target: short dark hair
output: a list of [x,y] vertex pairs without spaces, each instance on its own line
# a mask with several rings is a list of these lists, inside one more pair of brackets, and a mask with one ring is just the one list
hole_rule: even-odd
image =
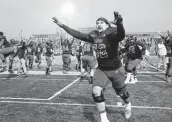
[[3,32],[0,32],[0,36],[1,34],[3,37]]
[[108,20],[102,17],[100,17],[95,21],[97,22],[98,21],[102,21],[106,23],[107,24],[109,24],[109,22],[107,21]]

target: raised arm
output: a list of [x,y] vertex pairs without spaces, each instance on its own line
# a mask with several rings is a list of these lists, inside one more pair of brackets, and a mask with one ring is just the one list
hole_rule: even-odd
[[67,33],[74,37],[83,41],[93,43],[93,39],[92,38],[89,34],[85,34],[71,28],[63,24],[58,20],[54,17],[52,18],[54,23],[55,23],[60,27],[64,29]]
[[112,38],[116,41],[122,41],[125,37],[125,30],[123,26],[123,19],[121,15],[117,12],[114,12],[114,19],[115,17],[114,21],[110,22],[111,23],[117,26],[116,28],[109,28],[112,29],[112,33],[110,34],[111,38]]

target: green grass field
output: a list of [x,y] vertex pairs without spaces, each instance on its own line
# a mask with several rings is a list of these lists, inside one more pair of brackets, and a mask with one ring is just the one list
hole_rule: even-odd
[[[0,121],[3,122],[100,122],[98,112],[95,106],[92,98],[91,91],[92,87],[87,81],[81,82],[78,79],[80,74],[74,70],[75,62],[72,62],[72,68],[71,70],[75,73],[71,74],[63,75],[61,72],[62,67],[60,57],[56,57],[53,64],[53,72],[57,71],[57,73],[51,76],[47,76],[43,74],[36,74],[36,72],[33,75],[30,74],[28,77],[24,78],[14,76],[10,76],[7,74],[0,74]],[[155,69],[147,67],[147,68],[139,70],[138,77],[138,82],[133,85],[128,85],[127,88],[130,93],[130,98],[132,105],[132,116],[128,122],[172,122],[172,84],[164,81],[165,77],[163,72],[157,72]],[[126,122],[124,115],[124,104],[122,103],[122,106],[118,106],[116,102],[121,102],[123,101],[115,95],[116,94],[112,88],[110,83],[107,87],[105,94],[106,101],[107,105],[107,111],[108,117],[111,122]],[[34,66],[36,71],[40,71],[44,72],[45,68],[45,63],[43,60],[42,68],[38,69]],[[152,61],[156,61],[153,56]]]

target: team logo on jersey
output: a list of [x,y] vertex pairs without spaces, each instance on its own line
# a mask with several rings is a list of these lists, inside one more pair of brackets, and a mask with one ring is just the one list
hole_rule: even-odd
[[103,39],[96,39],[94,40],[96,44],[97,42],[98,44],[103,42]]

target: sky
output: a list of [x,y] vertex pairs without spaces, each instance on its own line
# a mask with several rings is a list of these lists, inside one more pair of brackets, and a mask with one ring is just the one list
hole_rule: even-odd
[[[98,17],[105,17],[108,21],[113,20],[113,12],[118,11],[122,16],[124,20],[124,27],[127,32],[150,32],[165,31],[169,30],[172,31],[172,17],[170,11],[172,12],[172,0],[0,0],[0,31],[3,31],[7,37],[16,37],[21,35],[27,37],[33,34],[55,34],[59,29],[59,27],[53,23],[52,19],[53,15],[63,23],[75,29],[86,27],[91,27],[95,26],[95,23]],[[65,3],[71,3],[72,5],[67,5]]]

